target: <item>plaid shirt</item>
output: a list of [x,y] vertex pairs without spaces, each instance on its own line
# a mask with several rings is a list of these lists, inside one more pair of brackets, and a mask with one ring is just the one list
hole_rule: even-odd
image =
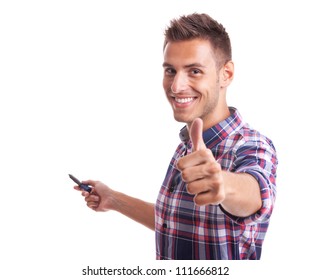
[[207,148],[211,149],[215,158],[221,165],[223,170],[238,173],[249,173],[257,179],[261,190],[262,206],[260,210],[248,217],[236,217],[227,212],[219,205],[196,206],[193,201],[193,195],[187,193],[185,184],[182,180],[179,171],[175,168],[177,160],[181,157],[192,151],[192,145],[186,127],[181,130],[180,137],[182,141],[178,147],[171,161],[165,178],[159,193],[155,207],[156,219],[156,247],[157,259],[241,259],[260,259],[262,244],[267,230],[275,199],[276,191],[275,181],[276,177],[277,159],[274,147],[270,140],[248,126],[235,108],[230,108],[231,115],[225,120],[202,133]]

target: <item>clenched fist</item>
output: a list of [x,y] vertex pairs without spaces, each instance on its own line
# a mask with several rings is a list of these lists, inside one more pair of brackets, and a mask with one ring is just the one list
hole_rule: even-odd
[[221,203],[225,198],[225,190],[222,172],[220,164],[216,161],[211,151],[206,148],[202,135],[203,129],[203,123],[201,119],[197,118],[193,122],[190,128],[190,132],[189,132],[193,147],[192,153],[185,156],[179,159],[177,166],[181,173],[183,181],[187,182],[187,189],[188,193],[195,195],[194,200],[195,203],[200,206],[210,204],[216,205]]

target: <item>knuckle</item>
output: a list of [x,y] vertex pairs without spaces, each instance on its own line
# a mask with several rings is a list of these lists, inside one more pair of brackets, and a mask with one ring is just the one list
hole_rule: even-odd
[[176,163],[176,167],[178,170],[182,170],[183,168],[183,163],[182,159],[179,159]]
[[203,176],[209,178],[215,175],[221,171],[220,165],[216,162],[208,162],[196,168],[199,168],[198,171]]
[[217,188],[220,188],[218,187],[222,186],[223,182],[222,178],[219,176],[215,176],[215,178],[213,180],[213,186]]
[[219,172],[223,169],[221,169],[221,165],[217,162],[215,161],[213,165],[215,170],[215,172]]
[[200,156],[205,157],[209,157],[210,155],[210,151],[206,149],[202,150],[200,150],[198,151]]
[[194,194],[194,189],[192,185],[193,184],[188,184],[187,187],[187,192],[190,194]]
[[203,199],[202,200],[200,195],[196,195],[194,198],[194,202],[197,206],[201,206],[206,205],[206,203]]
[[183,181],[188,182],[189,182],[190,178],[190,173],[186,170],[184,170],[181,174],[181,176],[183,180]]
[[212,158],[213,158],[213,156],[212,152],[208,149],[205,149],[197,151],[198,155],[202,158],[205,158],[209,160]]

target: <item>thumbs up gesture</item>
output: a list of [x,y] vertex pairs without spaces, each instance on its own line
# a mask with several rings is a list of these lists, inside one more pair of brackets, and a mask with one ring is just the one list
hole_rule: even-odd
[[177,167],[181,173],[183,181],[187,183],[187,190],[189,194],[193,194],[195,203],[200,206],[210,204],[216,205],[222,202],[225,198],[225,193],[224,182],[221,167],[216,161],[211,151],[206,148],[202,135],[203,131],[203,121],[197,117],[193,122],[190,128],[190,138],[193,145],[193,149],[192,153],[180,158],[177,164]]

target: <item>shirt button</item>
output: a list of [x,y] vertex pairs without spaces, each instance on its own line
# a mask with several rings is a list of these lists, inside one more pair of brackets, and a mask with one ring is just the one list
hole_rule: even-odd
[[167,228],[167,224],[165,223],[163,223],[163,228],[166,229]]
[[174,190],[174,186],[170,186],[169,188],[169,192],[172,193]]

